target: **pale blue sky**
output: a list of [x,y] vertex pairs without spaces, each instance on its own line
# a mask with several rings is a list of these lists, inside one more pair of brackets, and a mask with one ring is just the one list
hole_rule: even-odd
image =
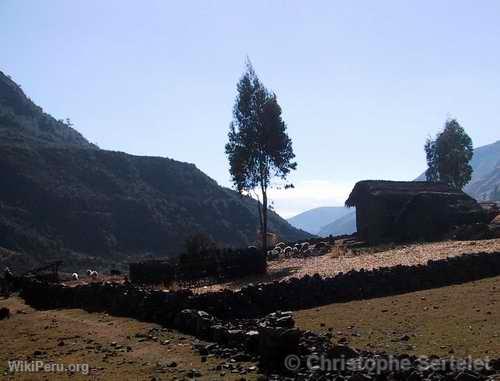
[[244,68],[245,55],[249,55],[262,81],[277,94],[293,141],[299,167],[292,179],[298,188],[273,193],[277,210],[286,217],[319,205],[341,205],[354,182],[363,179],[374,178],[410,180],[425,168],[423,145],[427,136],[438,131],[448,116],[456,117],[470,134],[476,147],[500,140],[500,1],[493,1],[201,1],[0,0],[0,69],[13,77],[33,100],[54,116],[71,118],[78,130],[102,148],[138,154],[163,156],[194,163],[222,185],[230,185],[224,148],[235,95],[235,86]]

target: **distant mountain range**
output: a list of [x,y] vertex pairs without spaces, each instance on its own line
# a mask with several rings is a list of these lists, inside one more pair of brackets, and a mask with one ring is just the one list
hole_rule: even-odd
[[[128,258],[178,255],[189,235],[201,232],[206,234],[222,246],[244,246],[256,243],[258,224],[257,202],[249,197],[241,197],[237,192],[220,186],[193,165],[166,158],[135,156],[124,153],[102,150],[90,143],[75,129],[45,113],[29,99],[15,82],[0,71],[0,172],[2,176],[0,191],[0,265],[6,264],[25,269],[62,256],[67,264],[84,263],[88,257],[94,258],[91,263],[106,263],[111,266]],[[269,218],[269,228],[284,240],[297,240],[309,238],[310,234],[295,228],[272,211]]]
[[345,215],[322,227],[319,232],[318,235],[322,237],[326,237],[330,235],[334,236],[346,234],[351,234],[357,231],[356,222],[356,213],[354,209],[349,209],[349,213]]
[[500,140],[496,142],[485,146],[479,147],[474,150],[474,155],[471,164],[474,170],[471,182],[463,189],[478,200],[490,200],[492,195],[495,191],[495,187],[500,187]]
[[324,226],[346,215],[352,210],[345,207],[319,207],[309,210],[308,210],[293,217],[288,219],[289,223],[297,228],[304,230],[312,234],[318,234]]

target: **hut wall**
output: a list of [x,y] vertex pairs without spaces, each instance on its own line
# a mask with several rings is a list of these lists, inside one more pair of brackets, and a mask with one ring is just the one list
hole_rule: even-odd
[[379,242],[385,234],[386,231],[390,229],[392,220],[389,215],[386,205],[381,200],[374,197],[370,197],[359,204],[356,208],[356,221],[358,236],[364,241],[371,243]]
[[395,221],[409,199],[407,196],[398,194],[381,194],[377,195],[368,195],[365,200],[361,201],[356,208],[357,226],[358,236],[363,240],[371,244],[375,244],[392,240],[398,230]]

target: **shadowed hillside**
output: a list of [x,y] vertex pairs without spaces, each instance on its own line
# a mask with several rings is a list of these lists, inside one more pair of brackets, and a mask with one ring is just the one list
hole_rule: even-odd
[[[258,224],[257,205],[253,199],[240,197],[235,191],[221,187],[193,165],[159,157],[144,157],[97,149],[73,129],[49,116],[27,99],[11,80],[2,75],[0,79],[0,101],[2,116],[0,120],[0,172],[5,180],[0,188],[0,248],[29,254],[33,265],[43,262],[45,258],[78,253],[105,258],[122,259],[126,256],[159,255],[176,255],[182,249],[185,238],[196,232],[204,232],[223,246],[243,246],[255,243]],[[294,228],[276,214],[270,213],[270,228],[287,241],[307,238],[308,234]]]

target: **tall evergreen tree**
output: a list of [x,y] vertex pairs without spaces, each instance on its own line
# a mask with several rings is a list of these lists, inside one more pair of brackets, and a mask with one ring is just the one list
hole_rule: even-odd
[[[287,133],[287,127],[281,116],[282,112],[275,94],[266,89],[257,76],[249,60],[247,60],[245,72],[237,84],[237,96],[233,110],[233,118],[228,135],[228,142],[225,147],[225,151],[228,157],[232,180],[237,190],[241,193],[247,193],[262,194],[262,205],[258,197],[260,230],[263,250],[267,252],[268,210],[268,190],[272,185],[271,181],[275,177],[285,180],[288,174],[297,167],[290,137]],[[287,184],[285,188],[292,186]]]
[[472,141],[463,128],[455,119],[451,119],[446,122],[443,132],[438,133],[435,140],[429,138],[425,145],[425,149],[428,166],[426,173],[427,180],[433,182],[444,182],[457,189],[461,189],[471,180],[472,172],[472,168],[470,164],[473,154],[473,148]]

